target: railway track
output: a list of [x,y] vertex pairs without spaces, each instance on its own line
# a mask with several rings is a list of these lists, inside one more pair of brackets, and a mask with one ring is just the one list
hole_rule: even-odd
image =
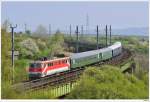
[[80,69],[76,69],[71,71],[66,71],[66,72],[53,75],[39,79],[25,82],[20,83],[13,85],[13,88],[18,91],[27,91],[32,89],[33,90],[38,88],[42,88],[48,86],[52,86],[59,85],[63,83],[67,83],[72,81],[72,82],[79,78],[79,77],[83,71],[85,69],[83,68],[78,68]]
[[[15,89],[17,91],[21,92],[35,90],[47,87],[48,86],[53,86],[51,87],[55,86],[70,82],[73,82],[77,80],[83,72],[85,68],[86,67],[82,67],[82,68],[75,69],[64,72],[57,74],[51,75],[43,78],[30,81],[25,81],[21,83],[15,84],[12,86],[14,90]],[[128,50],[127,49],[123,49],[123,50],[122,54],[104,62],[97,63],[92,65],[93,66],[98,66],[106,64],[116,65],[122,63],[122,62],[130,57],[131,57],[132,53]]]

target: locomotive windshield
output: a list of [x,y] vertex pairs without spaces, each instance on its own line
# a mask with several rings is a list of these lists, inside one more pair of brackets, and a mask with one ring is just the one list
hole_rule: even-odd
[[42,68],[41,63],[31,63],[30,66],[30,68],[41,68],[41,66]]

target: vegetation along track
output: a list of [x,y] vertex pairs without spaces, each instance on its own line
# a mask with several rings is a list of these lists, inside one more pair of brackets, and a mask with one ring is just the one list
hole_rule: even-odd
[[[75,81],[79,78],[83,71],[84,71],[85,67],[81,67],[83,68],[78,68],[64,72],[57,74],[52,75],[42,78],[30,81],[26,81],[21,83],[16,84],[15,83],[12,87],[17,91],[21,92],[35,90],[47,87],[48,86],[50,86],[55,87],[55,86],[70,82],[74,82]],[[132,54],[128,49],[124,49],[123,47],[123,50],[121,54],[120,55],[108,60],[104,62],[100,62],[92,65],[93,66],[98,66],[102,65],[107,64],[117,65],[120,64],[129,58],[133,57],[132,56]]]

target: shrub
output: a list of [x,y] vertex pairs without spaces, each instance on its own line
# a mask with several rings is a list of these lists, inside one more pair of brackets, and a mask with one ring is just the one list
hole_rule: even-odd
[[80,81],[78,86],[72,91],[70,95],[67,96],[67,98],[74,99],[112,99],[143,99],[148,98],[148,91],[143,81],[138,80],[135,76],[131,75],[126,75],[122,74],[120,70],[116,67],[108,66],[103,66],[103,67],[99,69],[98,67],[90,67],[87,69],[85,71]]

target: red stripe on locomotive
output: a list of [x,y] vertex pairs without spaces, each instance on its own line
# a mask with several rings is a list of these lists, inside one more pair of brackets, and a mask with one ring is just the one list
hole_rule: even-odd
[[61,69],[59,68],[68,67],[70,66],[68,64],[64,64],[62,65],[57,65],[46,68],[47,69],[43,72],[46,72],[50,70]]

